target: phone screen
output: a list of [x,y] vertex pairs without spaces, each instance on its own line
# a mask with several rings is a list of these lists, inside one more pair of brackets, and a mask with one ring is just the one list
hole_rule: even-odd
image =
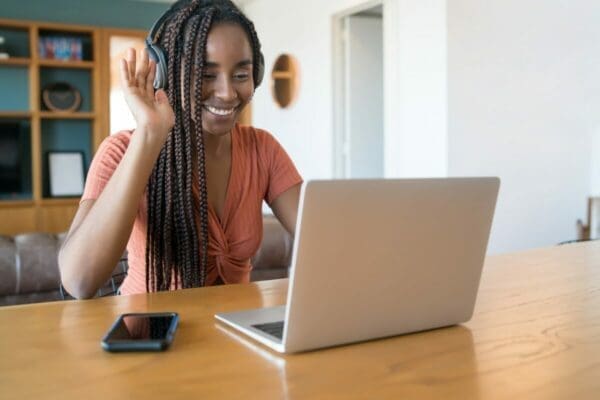
[[178,321],[178,315],[175,313],[136,313],[121,315],[113,325],[102,341],[102,345],[105,350],[112,351],[133,351],[156,350],[163,350],[171,343]]

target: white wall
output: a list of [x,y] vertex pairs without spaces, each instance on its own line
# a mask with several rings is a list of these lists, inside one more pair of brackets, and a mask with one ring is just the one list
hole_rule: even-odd
[[[384,0],[385,95],[386,176],[498,175],[503,181],[489,251],[494,253],[547,245],[574,238],[576,218],[584,217],[586,196],[592,191],[600,192],[600,172],[591,169],[600,167],[600,1],[589,0]],[[254,123],[273,131],[289,152],[306,178],[329,177],[333,174],[332,123],[332,15],[364,2],[357,0],[251,0],[244,8],[254,21],[263,42],[268,69],[279,52],[291,52],[301,62],[302,84],[298,102],[289,110],[276,110],[266,86],[255,95]]]
[[593,129],[598,129],[600,117],[600,2],[593,0],[499,0],[483,2],[479,0],[452,0],[448,9],[448,155],[450,175],[498,175],[503,180],[491,240],[491,251],[500,252],[552,244],[575,237],[575,219],[585,217],[585,198],[590,192]]
[[388,0],[384,6],[384,33],[389,33],[388,42],[384,47],[384,88],[386,153],[385,158],[387,177],[412,177],[445,176],[447,172],[447,58],[446,0]]
[[[264,87],[258,89],[253,101],[253,124],[270,130],[280,141],[292,157],[305,178],[328,178],[334,176],[333,141],[333,63],[333,16],[363,5],[375,5],[382,2],[359,0],[250,0],[242,6],[247,15],[253,20],[262,43],[268,74],[276,57],[284,51],[292,54],[300,61],[301,81],[299,97],[291,108],[283,110],[276,108],[269,92],[267,75]],[[447,167],[446,159],[445,24],[445,0],[384,0],[384,53],[396,52],[403,57],[387,57],[384,61],[384,78],[390,83],[384,87],[384,124],[386,147],[385,176],[445,175]],[[406,21],[402,24],[396,24],[402,17]]]

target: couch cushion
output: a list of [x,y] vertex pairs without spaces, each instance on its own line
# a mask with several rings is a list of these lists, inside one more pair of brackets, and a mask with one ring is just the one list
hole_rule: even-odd
[[276,274],[277,278],[287,276],[287,269],[290,264],[293,242],[291,235],[285,229],[273,215],[265,216],[263,222],[263,236],[261,244],[258,251],[251,261],[254,268],[252,276],[252,280],[261,280],[258,276],[269,276],[269,273],[262,274],[254,270],[265,270],[276,269],[281,271],[285,275]]
[[43,233],[28,233],[15,236],[15,243],[18,251],[17,264],[17,289],[16,293],[25,293],[55,290],[60,286],[60,276],[58,266],[58,245],[57,236],[53,234]]
[[0,236],[0,295],[5,295],[14,294],[17,287],[16,252],[16,246],[12,237],[4,236]]

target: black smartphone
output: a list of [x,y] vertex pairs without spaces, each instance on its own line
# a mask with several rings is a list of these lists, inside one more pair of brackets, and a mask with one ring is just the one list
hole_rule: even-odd
[[131,313],[120,315],[103,339],[101,343],[104,350],[112,352],[139,351],[161,351],[166,349],[172,342],[178,324],[179,318],[178,314],[174,312],[163,312],[161,313]]

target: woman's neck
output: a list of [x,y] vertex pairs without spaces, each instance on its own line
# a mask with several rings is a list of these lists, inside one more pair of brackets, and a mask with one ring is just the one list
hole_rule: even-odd
[[[229,154],[231,150],[231,140],[232,130],[228,133],[223,135],[216,135],[205,132],[203,132],[203,138],[205,155],[213,158],[217,158],[225,156]],[[192,120],[192,128],[195,132],[195,124]],[[194,152],[196,148],[194,144]]]
[[231,150],[231,132],[223,135],[215,135],[208,133],[203,133],[205,152],[206,156],[217,157],[221,157],[227,155]]

